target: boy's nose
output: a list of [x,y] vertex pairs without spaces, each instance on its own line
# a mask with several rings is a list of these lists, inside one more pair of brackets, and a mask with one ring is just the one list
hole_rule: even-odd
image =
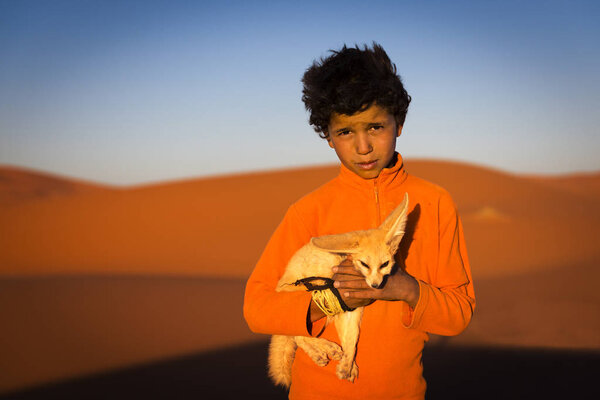
[[369,140],[368,135],[364,134],[359,134],[356,138],[356,150],[358,154],[364,155],[370,153],[373,149]]

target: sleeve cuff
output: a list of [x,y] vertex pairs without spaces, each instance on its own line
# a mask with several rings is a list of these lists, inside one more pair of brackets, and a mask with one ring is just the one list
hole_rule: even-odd
[[308,304],[308,308],[306,314],[306,325],[307,331],[309,336],[314,337],[319,337],[323,332],[325,328],[327,317],[322,318],[314,323],[311,320],[310,310],[311,304],[312,299]]
[[406,302],[402,302],[402,313],[401,317],[402,323],[405,328],[416,328],[419,324],[425,309],[428,302],[429,294],[428,288],[426,284],[420,280],[417,280],[419,287],[419,299],[414,309],[407,304]]

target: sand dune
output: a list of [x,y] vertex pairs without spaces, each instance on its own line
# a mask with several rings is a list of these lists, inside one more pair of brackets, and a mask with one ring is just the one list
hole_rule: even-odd
[[502,222],[509,222],[511,218],[507,214],[503,213],[495,208],[491,206],[484,205],[480,208],[471,212],[466,214],[467,218],[481,222],[487,222],[491,223]]
[[150,277],[76,277],[47,277],[23,279],[0,279],[0,319],[2,323],[0,334],[0,392],[39,383],[107,370],[226,346],[235,343],[265,339],[250,332],[240,315],[245,281],[238,280]]
[[[73,182],[61,183],[57,186],[74,188],[69,195],[49,196],[44,200],[15,202],[0,209],[0,236],[4,239],[0,245],[0,274],[18,275],[57,274],[184,274],[200,276],[246,277],[289,204],[337,173],[337,167],[319,167],[294,170],[249,174],[208,179],[198,179],[126,189],[93,191]],[[542,268],[548,265],[587,259],[598,251],[596,238],[600,233],[600,212],[595,198],[498,171],[458,163],[409,160],[406,165],[409,172],[440,184],[452,193],[463,219],[476,276],[485,276],[516,272],[524,268]]]
[[[0,168],[0,320],[4,321],[0,336],[0,391],[221,347],[264,337],[249,333],[241,314],[244,281],[289,204],[335,175],[338,167],[328,166],[191,180],[117,189],[12,168]],[[594,286],[600,275],[597,265],[600,261],[600,213],[598,205],[599,175],[567,177],[527,177],[455,162],[407,160],[408,171],[449,189],[463,219],[478,299],[475,318],[466,333],[449,341],[458,344],[600,349],[600,300]]]
[[191,180],[129,189],[77,194],[49,198],[45,201],[25,202],[0,209],[0,237],[6,238],[0,245],[0,274],[13,274],[20,275],[80,273],[171,274],[242,277],[247,276],[263,248],[266,240],[279,222],[289,204],[336,173],[336,168],[328,167],[259,174],[249,174],[221,178]]
[[89,183],[72,179],[66,179],[56,175],[20,168],[0,165],[0,207],[5,207],[16,204],[21,204],[25,202],[40,200],[47,200],[48,198],[69,196],[77,194],[105,191],[110,190],[108,187]]
[[600,293],[597,289],[597,283],[600,275],[597,271],[600,256],[585,263],[566,264],[562,266],[507,276],[480,279],[476,281],[477,305],[475,316],[466,331],[454,338],[441,340],[449,340],[454,344],[488,346],[501,346],[520,347],[600,350]]
[[583,173],[579,174],[570,174],[562,176],[530,176],[529,179],[533,181],[557,188],[561,190],[565,190],[587,197],[592,197],[596,199],[600,199],[600,173]]

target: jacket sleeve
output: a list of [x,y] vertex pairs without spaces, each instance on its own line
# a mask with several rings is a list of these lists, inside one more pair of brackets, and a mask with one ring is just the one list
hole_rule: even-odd
[[296,251],[310,240],[311,236],[293,204],[288,210],[284,218],[273,234],[247,282],[244,301],[244,316],[249,327],[254,333],[290,335],[309,335],[307,328],[307,314],[311,299],[310,295],[307,291],[284,292],[276,292],[275,288],[286,267],[289,260]]
[[475,306],[475,297],[473,283],[463,234],[462,225],[454,204],[448,194],[444,193],[440,198],[438,206],[438,219],[439,223],[437,263],[433,263],[435,270],[430,272],[430,282],[418,279],[420,294],[419,300],[414,310],[406,304],[403,305],[403,324],[408,328],[413,328],[436,334],[449,336],[461,333],[468,325],[472,317]]

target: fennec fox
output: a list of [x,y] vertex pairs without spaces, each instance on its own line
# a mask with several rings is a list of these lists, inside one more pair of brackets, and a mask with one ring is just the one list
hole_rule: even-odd
[[[301,279],[313,277],[332,278],[332,267],[339,264],[350,254],[355,269],[364,275],[367,284],[374,288],[379,288],[394,266],[394,257],[404,233],[406,223],[408,204],[408,193],[404,199],[379,227],[375,229],[312,238],[309,243],[298,250],[291,258],[282,277],[278,283],[275,291],[290,291],[305,290],[304,286],[297,283]],[[269,374],[275,383],[289,388],[291,382],[291,370],[297,347],[302,348],[318,366],[326,366],[330,359],[340,360],[335,371],[339,379],[346,379],[353,382],[358,374],[358,368],[355,362],[355,356],[363,307],[327,317],[327,324],[334,321],[342,347],[326,339],[302,336],[292,336],[273,335],[269,350]]]

